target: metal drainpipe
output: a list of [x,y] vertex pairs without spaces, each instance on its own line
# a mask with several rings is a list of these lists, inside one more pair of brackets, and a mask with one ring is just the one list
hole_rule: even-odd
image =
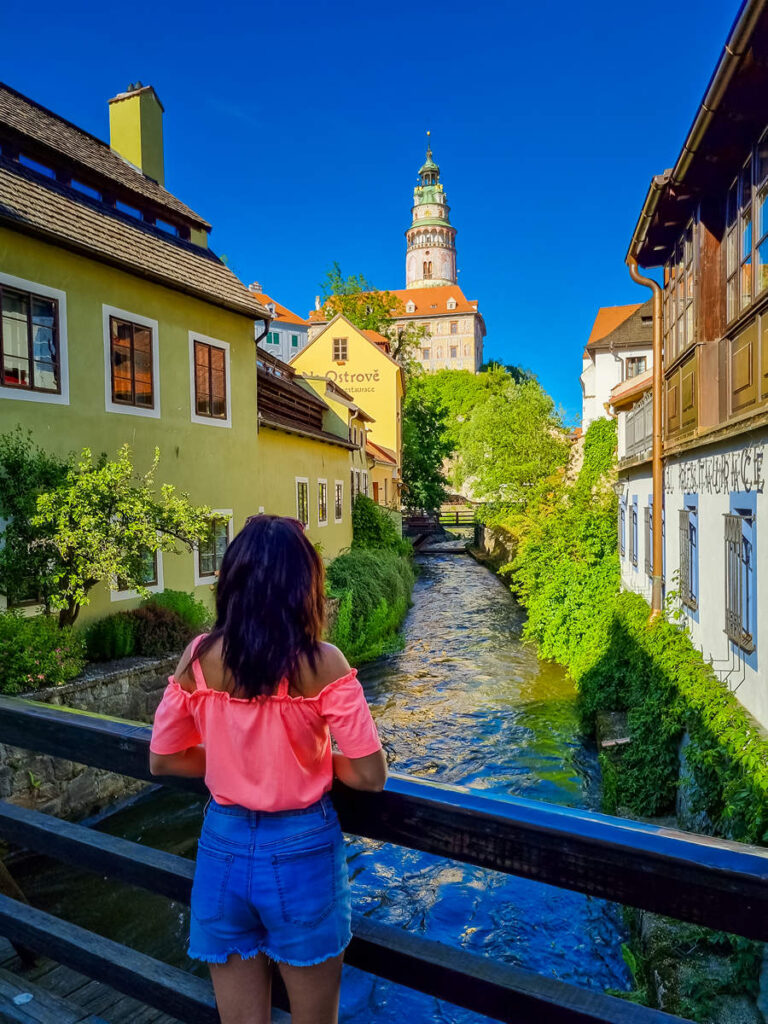
[[640,274],[636,258],[631,255],[626,259],[632,281],[653,290],[653,384],[652,481],[653,503],[652,515],[653,535],[653,565],[651,611],[650,621],[657,619],[662,612],[663,568],[662,518],[664,498],[662,448],[662,390],[663,378],[662,355],[662,291],[657,282]]

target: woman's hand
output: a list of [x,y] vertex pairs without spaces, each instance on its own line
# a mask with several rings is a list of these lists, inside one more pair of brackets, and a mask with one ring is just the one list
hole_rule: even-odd
[[165,755],[157,754],[150,751],[149,763],[150,773],[154,776],[174,776],[200,778],[205,776],[206,763],[205,748],[200,745],[177,753]]

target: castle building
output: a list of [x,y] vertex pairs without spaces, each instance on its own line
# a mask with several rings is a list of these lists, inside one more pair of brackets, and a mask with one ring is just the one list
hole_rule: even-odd
[[[406,232],[406,289],[389,290],[397,303],[392,311],[392,321],[397,329],[412,325],[423,328],[423,335],[413,357],[428,372],[446,369],[478,372],[483,363],[483,344],[486,328],[476,300],[468,300],[458,285],[455,242],[456,230],[450,223],[450,209],[440,177],[440,169],[433,159],[432,150],[428,147],[425,161],[419,171],[419,181],[414,190],[411,225]],[[315,309],[309,313],[309,343],[325,329],[333,313],[323,308],[318,296]]]

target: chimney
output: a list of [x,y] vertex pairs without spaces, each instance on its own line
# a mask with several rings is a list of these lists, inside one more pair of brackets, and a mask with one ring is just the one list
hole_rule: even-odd
[[110,145],[112,149],[147,176],[164,185],[163,133],[162,120],[164,109],[152,86],[143,86],[141,82],[129,85],[126,90],[109,100],[110,124]]
[[260,284],[257,280],[249,285],[249,291],[256,293],[261,293],[262,291]]
[[315,310],[320,312],[321,308],[321,300],[319,295],[315,297]]

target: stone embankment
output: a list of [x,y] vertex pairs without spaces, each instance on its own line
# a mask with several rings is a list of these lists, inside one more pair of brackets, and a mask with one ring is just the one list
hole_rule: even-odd
[[[78,819],[101,810],[114,801],[138,792],[145,784],[110,772],[0,744],[0,797],[13,803],[68,819]],[[26,695],[29,699],[109,716],[149,723],[160,700],[169,675],[176,665],[178,654],[157,659],[133,658],[88,668],[84,674],[66,685],[45,689]]]

